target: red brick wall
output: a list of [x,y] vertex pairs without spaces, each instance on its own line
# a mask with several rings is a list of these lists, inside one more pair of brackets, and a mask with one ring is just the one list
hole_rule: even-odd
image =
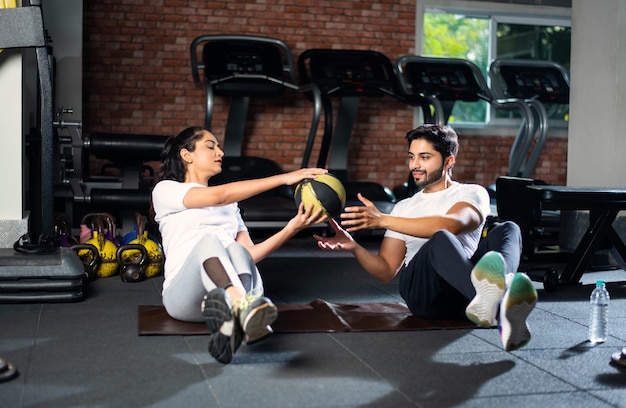
[[[312,0],[221,1],[191,0],[92,0],[84,2],[84,135],[96,132],[119,132],[174,135],[187,126],[204,124],[204,88],[193,83],[188,48],[195,37],[202,35],[254,35],[279,39],[289,46],[296,60],[300,53],[312,48],[364,49],[382,52],[393,61],[402,55],[414,53],[415,0],[350,0],[341,2]],[[354,129],[349,162],[350,177],[354,180],[371,180],[392,187],[404,182],[407,174],[406,151],[403,136],[412,126],[412,109],[392,98],[363,100]],[[253,100],[246,130],[245,155],[262,156],[275,160],[287,171],[300,167],[311,120],[311,104],[303,95],[289,92],[278,100]],[[461,153],[456,165],[456,178],[491,185],[500,174],[506,174],[508,155],[513,137],[473,137],[464,135]],[[538,176],[553,184],[565,184],[566,139],[549,140],[537,167]],[[217,98],[212,128],[219,139],[223,136],[228,109],[228,99]],[[90,171],[99,171],[100,163],[93,158]],[[314,156],[310,163],[315,164],[318,156]],[[323,126],[320,122],[319,139]]]

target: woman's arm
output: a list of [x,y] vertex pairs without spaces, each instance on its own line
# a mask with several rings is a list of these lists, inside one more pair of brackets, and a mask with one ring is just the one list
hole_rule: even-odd
[[290,172],[268,177],[256,179],[232,182],[216,186],[196,187],[190,189],[185,196],[183,202],[186,208],[198,208],[214,206],[221,206],[241,201],[277,187],[284,185],[292,185],[308,178],[314,178],[318,175],[327,173],[327,169],[315,168],[306,168]]
[[236,240],[247,248],[251,255],[255,263],[260,261],[278,249],[297,233],[310,226],[324,222],[329,218],[319,209],[313,212],[313,204],[306,210],[303,203],[301,203],[295,216],[289,221],[287,225],[276,233],[261,242],[254,244],[248,233],[238,233]]

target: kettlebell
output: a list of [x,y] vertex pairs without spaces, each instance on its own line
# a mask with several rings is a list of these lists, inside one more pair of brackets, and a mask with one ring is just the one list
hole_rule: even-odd
[[[111,241],[104,237],[102,221],[95,218],[94,223],[93,237],[85,243],[95,246],[99,253],[100,261],[96,269],[96,273],[99,278],[109,277],[118,273],[118,265],[116,258],[117,246]],[[78,256],[83,256],[82,249]]]
[[[93,244],[76,244],[70,247],[75,251],[79,257],[84,266],[84,271],[83,280],[87,282],[94,281],[97,277],[96,266],[100,261],[100,257],[97,249]],[[81,250],[83,251],[81,256]]]
[[117,241],[115,219],[111,214],[104,212],[99,213],[88,213],[83,218],[80,225],[80,234],[79,239],[80,243],[84,243],[93,237],[93,232],[98,228],[100,232],[105,238],[114,243],[118,248],[119,242]]
[[[120,277],[123,282],[140,282],[146,280],[147,277],[145,271],[144,266],[148,256],[147,250],[143,245],[137,244],[127,244],[119,247],[116,257],[120,268]],[[122,256],[124,252],[129,252],[126,257]]]
[[103,230],[105,238],[114,243],[118,248],[119,244],[117,237],[116,224],[115,218],[111,214],[107,213],[101,213],[98,215],[102,218],[104,225],[104,230]]
[[147,264],[144,269],[147,279],[158,275],[162,272],[164,260],[163,251],[161,246],[156,240],[151,239],[146,228],[147,219],[144,215],[137,213],[136,216],[135,231],[126,235],[123,240],[123,242],[128,240],[127,244],[141,244],[147,251]]
[[79,243],[77,239],[71,235],[71,222],[68,216],[64,214],[60,214],[55,216],[55,221],[54,228],[57,241],[57,245],[61,247],[71,247],[74,245]]

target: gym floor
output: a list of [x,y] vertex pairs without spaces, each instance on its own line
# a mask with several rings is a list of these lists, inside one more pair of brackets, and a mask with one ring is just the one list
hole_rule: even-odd
[[[477,406],[626,407],[626,370],[609,365],[611,355],[626,345],[626,274],[622,269],[584,273],[581,284],[549,293],[538,283],[539,302],[528,320],[534,337],[526,347],[510,353],[502,350],[497,329],[473,329],[373,332],[275,334],[258,343],[240,348],[230,365],[221,365],[208,355],[206,336],[137,336],[137,306],[160,304],[161,277],[138,283],[124,283],[117,277],[99,279],[85,285],[85,300],[73,303],[0,304],[0,356],[16,366],[20,376],[0,384],[0,407],[236,407],[432,407]],[[310,236],[297,238],[259,265],[265,280],[267,293],[277,303],[307,303],[317,298],[340,303],[400,301],[396,282],[381,284],[361,270],[355,260],[344,254],[319,251]],[[604,344],[592,345],[586,341],[589,312],[588,299],[596,279],[605,278],[612,297],[610,309],[610,337]],[[367,238],[366,243],[376,249],[378,238]]]

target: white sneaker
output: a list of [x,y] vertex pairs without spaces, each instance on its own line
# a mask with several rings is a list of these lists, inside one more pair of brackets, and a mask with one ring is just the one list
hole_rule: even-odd
[[493,327],[497,326],[497,315],[500,302],[504,296],[506,287],[505,282],[505,267],[504,260],[501,254],[494,251],[490,251],[483,256],[476,264],[471,272],[471,280],[476,292],[476,296],[474,298],[466,308],[466,316],[473,322],[482,327]]
[[515,350],[524,346],[530,341],[531,337],[530,331],[526,321],[528,316],[535,306],[537,301],[538,295],[529,277],[523,273],[516,273],[510,285],[505,294],[500,307],[500,325],[499,329],[503,346],[506,351],[510,351]]

